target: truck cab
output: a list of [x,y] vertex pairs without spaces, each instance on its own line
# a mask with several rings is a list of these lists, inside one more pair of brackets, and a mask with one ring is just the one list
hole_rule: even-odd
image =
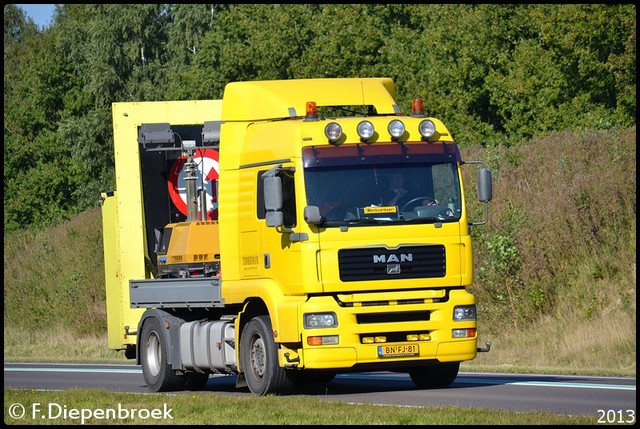
[[[121,298],[128,294],[130,310],[136,309],[137,329],[124,332],[152,390],[165,390],[204,380],[212,373],[236,375],[238,386],[246,386],[256,394],[287,393],[304,380],[329,379],[337,373],[379,370],[405,371],[419,387],[445,387],[454,381],[461,362],[475,358],[479,349],[475,299],[467,289],[474,277],[470,228],[487,222],[470,219],[462,178],[464,164],[478,165],[478,199],[487,206],[492,197],[490,172],[481,161],[464,161],[456,143],[443,122],[424,113],[420,97],[413,100],[411,114],[402,114],[395,100],[395,86],[389,77],[240,82],[227,84],[223,98],[210,113],[197,109],[198,120],[188,123],[173,113],[128,120],[129,135],[123,144],[136,163],[118,177],[131,179],[134,197],[119,205],[118,213],[131,207],[139,216],[138,251],[138,271],[125,272],[118,287]],[[168,179],[181,158],[185,171],[185,210],[180,211]],[[215,174],[207,168],[195,173],[206,152],[218,161]],[[182,136],[188,128],[201,130],[193,139]],[[189,176],[202,185],[188,188]],[[114,128],[121,123],[114,106]],[[119,217],[120,224],[132,221]]]

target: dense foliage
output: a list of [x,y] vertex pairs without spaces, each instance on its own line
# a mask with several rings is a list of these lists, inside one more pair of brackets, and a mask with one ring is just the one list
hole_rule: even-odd
[[57,4],[52,27],[40,30],[13,4],[4,5],[4,232],[30,226],[47,227],[95,205],[99,192],[114,186],[110,103],[124,101],[221,98],[225,85],[230,81],[320,77],[391,76],[397,84],[401,109],[408,110],[411,97],[424,96],[429,114],[443,119],[462,146],[480,144],[486,147],[515,147],[535,136],[555,130],[606,129],[636,124],[636,9],[632,4],[509,4],[505,5],[301,4],[240,4],[234,5],[174,4]]

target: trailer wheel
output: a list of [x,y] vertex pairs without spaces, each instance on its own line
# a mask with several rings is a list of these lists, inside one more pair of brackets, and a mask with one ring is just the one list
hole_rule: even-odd
[[459,369],[459,362],[453,363],[444,363],[431,366],[416,368],[409,371],[410,378],[418,387],[426,389],[435,388],[441,388],[446,387],[453,383],[457,376]]
[[140,343],[141,362],[144,379],[149,389],[155,392],[175,390],[180,390],[184,388],[185,382],[184,377],[175,373],[167,361],[168,347],[160,322],[157,318],[152,317],[145,322],[139,339]]
[[295,380],[294,373],[279,366],[278,361],[278,350],[274,340],[272,326],[269,316],[258,316],[249,321],[242,331],[240,346],[241,363],[247,385],[252,393],[260,395],[273,394],[288,394],[293,391]]

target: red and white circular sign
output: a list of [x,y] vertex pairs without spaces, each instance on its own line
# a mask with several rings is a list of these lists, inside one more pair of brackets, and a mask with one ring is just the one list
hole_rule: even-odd
[[[197,189],[203,188],[206,193],[206,220],[213,220],[217,219],[218,210],[217,212],[218,205],[216,192],[215,181],[219,176],[219,151],[211,149],[196,149],[193,159],[197,167],[196,171],[197,177]],[[184,165],[188,159],[185,155],[181,155],[175,161],[171,167],[168,179],[168,191],[173,203],[182,214],[187,215],[186,191],[186,187]],[[200,214],[203,209],[200,205],[200,199],[198,199],[199,208],[198,213],[198,219],[202,218]]]

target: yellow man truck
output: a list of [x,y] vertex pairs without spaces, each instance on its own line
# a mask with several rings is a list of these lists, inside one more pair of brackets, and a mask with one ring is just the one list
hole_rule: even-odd
[[[341,78],[240,82],[228,83],[221,100],[113,103],[113,113],[116,189],[101,193],[102,202],[109,347],[140,363],[149,390],[160,391],[203,388],[212,373],[236,376],[236,386],[258,394],[290,394],[298,383],[330,382],[336,374],[367,371],[404,371],[419,388],[446,387],[456,379],[460,363],[491,347],[478,347],[475,297],[467,291],[473,276],[471,227],[488,222],[488,202],[492,199],[491,171],[480,161],[464,161],[453,137],[442,122],[425,114],[421,98],[414,99],[411,114],[402,114],[396,102],[395,86],[391,78]],[[477,171],[477,197],[484,206],[483,219],[471,220],[464,192],[461,169],[468,163]],[[387,202],[388,192],[396,190],[396,197]]]

